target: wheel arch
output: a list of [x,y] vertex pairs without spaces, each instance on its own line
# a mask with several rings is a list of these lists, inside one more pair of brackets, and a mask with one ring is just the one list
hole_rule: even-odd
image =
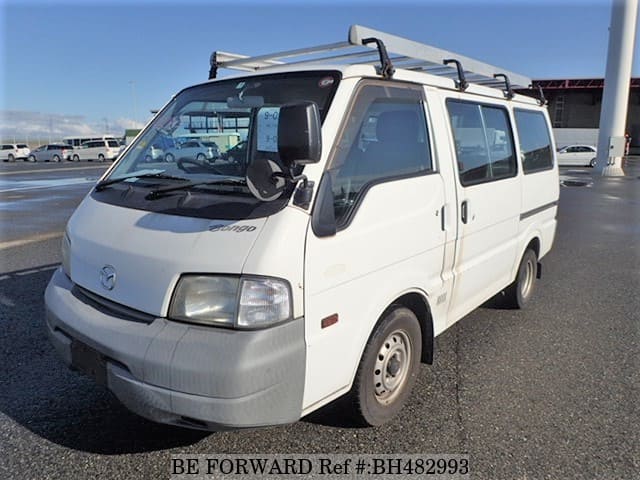
[[513,282],[518,274],[518,270],[521,261],[525,253],[528,249],[532,249],[536,255],[538,266],[538,278],[540,278],[541,273],[540,254],[542,246],[541,233],[538,230],[532,231],[525,242],[523,242],[523,247],[521,248],[513,266],[511,278]]
[[421,363],[432,364],[434,355],[434,332],[433,319],[427,296],[425,293],[419,290],[414,290],[402,294],[389,303],[388,305],[379,316],[374,326],[369,334],[369,338],[375,332],[378,326],[387,313],[397,306],[401,306],[407,308],[413,312],[416,316],[420,325],[422,336],[422,346]]

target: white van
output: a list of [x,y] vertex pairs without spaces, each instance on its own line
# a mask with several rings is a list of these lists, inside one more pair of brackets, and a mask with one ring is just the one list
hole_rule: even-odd
[[[378,425],[390,420],[409,396],[420,362],[432,363],[435,337],[500,291],[511,305],[522,308],[532,297],[542,258],[549,252],[555,235],[559,182],[553,141],[544,101],[512,93],[512,86],[527,87],[529,79],[512,73],[494,78],[495,67],[414,42],[354,25],[341,53],[335,44],[252,58],[218,52],[212,56],[211,78],[223,67],[244,70],[241,76],[216,79],[181,90],[157,115],[90,192],[69,220],[62,247],[63,262],[46,289],[47,326],[51,341],[65,362],[105,384],[130,410],[155,421],[201,429],[262,426],[292,422],[341,397],[362,424]],[[199,129],[237,130],[247,142],[235,155],[207,161],[184,157],[152,169],[144,160],[145,151],[161,137],[174,138]],[[328,59],[305,62],[294,55],[325,54]],[[190,116],[216,120],[188,122]],[[387,49],[400,59],[393,65]]]
[[117,157],[121,150],[119,142],[114,139],[99,139],[85,142],[78,147],[73,149],[71,156],[71,161],[90,160],[88,161],[96,160],[103,163],[106,160],[113,160]]

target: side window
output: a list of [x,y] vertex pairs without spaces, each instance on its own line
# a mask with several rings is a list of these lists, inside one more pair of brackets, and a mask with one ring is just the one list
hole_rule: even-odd
[[549,130],[544,116],[542,112],[515,109],[515,118],[520,144],[520,149],[522,153],[523,172],[526,174],[553,168],[553,155]]
[[485,133],[489,149],[491,179],[495,180],[503,178],[507,178],[515,176],[517,171],[517,166],[514,145],[507,111],[502,108],[483,106],[481,108],[484,121]]
[[332,180],[335,216],[338,227],[345,224],[353,208],[371,184],[400,177],[426,173],[433,169],[421,90],[411,87],[399,87],[367,85],[360,89],[348,117],[329,169]]
[[515,152],[507,111],[503,108],[454,100],[448,100],[447,105],[454,137],[460,182],[464,186],[468,186],[515,176],[517,172]]

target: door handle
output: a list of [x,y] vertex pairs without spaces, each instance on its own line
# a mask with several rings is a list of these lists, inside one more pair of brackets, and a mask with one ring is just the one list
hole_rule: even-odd
[[468,218],[468,205],[467,200],[464,200],[461,204],[461,219],[462,223],[467,224]]

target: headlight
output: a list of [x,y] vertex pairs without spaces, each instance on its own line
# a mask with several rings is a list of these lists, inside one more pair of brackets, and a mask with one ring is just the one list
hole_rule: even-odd
[[292,315],[290,287],[287,281],[272,278],[194,275],[184,275],[179,281],[174,294],[169,313],[169,318],[196,323],[233,327],[244,329],[261,328],[290,319]]
[[70,257],[70,253],[71,243],[68,235],[66,231],[65,232],[62,239],[61,249],[62,259],[62,267],[63,271],[67,276],[67,277],[71,278]]

